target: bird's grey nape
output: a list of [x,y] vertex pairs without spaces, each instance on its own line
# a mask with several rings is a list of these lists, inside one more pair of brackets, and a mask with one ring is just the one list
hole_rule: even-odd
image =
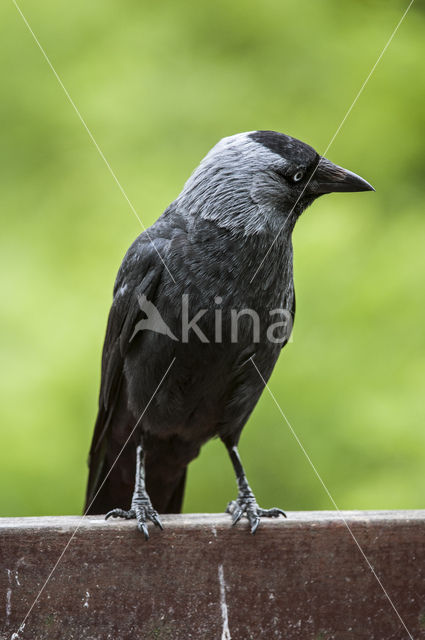
[[247,235],[276,233],[282,222],[282,214],[277,210],[278,196],[282,196],[282,186],[272,167],[283,167],[286,162],[284,158],[266,146],[255,141],[251,136],[256,132],[247,132],[224,138],[213,147],[190,176],[176,202],[179,212],[191,221],[199,217],[211,221],[233,233]]

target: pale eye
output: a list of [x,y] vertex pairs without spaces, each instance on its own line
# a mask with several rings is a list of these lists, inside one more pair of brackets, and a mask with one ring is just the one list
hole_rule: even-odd
[[304,171],[300,170],[298,170],[293,176],[293,181],[295,182],[299,182],[304,176]]

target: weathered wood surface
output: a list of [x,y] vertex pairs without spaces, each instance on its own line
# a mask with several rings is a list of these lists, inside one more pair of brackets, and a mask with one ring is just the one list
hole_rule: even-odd
[[[106,521],[98,517],[0,518],[0,558],[1,638],[17,640],[116,640],[259,639],[346,640],[350,639],[403,640],[409,636],[357,547],[340,516],[332,512],[288,512],[288,519],[263,521],[256,535],[249,535],[246,521],[231,530],[228,516],[218,515],[163,516],[165,531],[150,528],[151,539],[146,543],[132,521]],[[425,638],[425,511],[398,512],[344,512],[344,517],[383,584],[413,638]],[[22,621],[78,524],[78,530],[26,621],[24,629],[17,633]]]

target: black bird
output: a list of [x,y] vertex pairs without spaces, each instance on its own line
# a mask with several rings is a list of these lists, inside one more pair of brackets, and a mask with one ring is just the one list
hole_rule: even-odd
[[138,236],[125,255],[116,280],[103,350],[99,407],[90,453],[86,513],[136,519],[139,530],[148,538],[147,520],[162,528],[158,513],[178,513],[182,506],[187,464],[197,456],[202,445],[213,437],[220,437],[227,449],[236,474],[239,495],[226,508],[235,523],[246,514],[253,534],[263,516],[285,515],[281,509],[260,509],[248,484],[237,449],[240,434],[269,379],[282,347],[287,341],[295,311],[291,233],[299,216],[317,197],[325,193],[374,190],[371,185],[357,175],[331,163],[304,142],[274,131],[255,131],[223,138],[204,158],[188,180],[181,193],[150,229]]

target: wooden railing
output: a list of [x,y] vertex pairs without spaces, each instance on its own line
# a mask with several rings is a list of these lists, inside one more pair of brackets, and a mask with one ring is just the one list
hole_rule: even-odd
[[151,528],[151,539],[147,543],[131,521],[105,521],[100,517],[0,518],[0,546],[1,638],[12,640],[185,640],[192,639],[241,640],[258,639],[347,640],[351,639],[380,640],[425,639],[425,511],[393,512],[288,512],[288,519],[263,521],[255,536],[250,535],[245,521],[231,529],[228,515],[184,515],[163,517],[164,532]]

